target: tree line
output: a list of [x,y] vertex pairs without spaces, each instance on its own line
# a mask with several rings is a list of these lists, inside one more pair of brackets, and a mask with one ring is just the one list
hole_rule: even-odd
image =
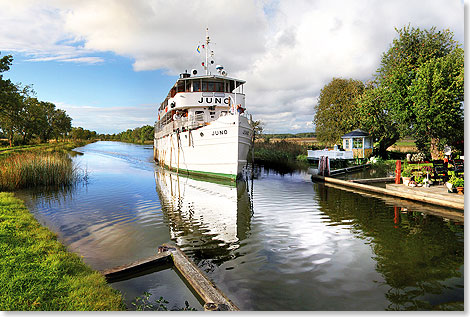
[[387,51],[383,53],[380,65],[372,79],[364,84],[361,80],[335,78],[322,89],[315,108],[314,122],[318,139],[322,142],[333,144],[341,142],[341,136],[355,129],[360,128],[370,133],[378,145],[379,156],[386,157],[386,149],[404,136],[414,138],[419,151],[429,154],[434,159],[439,157],[444,145],[449,145],[458,150],[463,152],[464,128],[464,51],[459,43],[453,39],[453,34],[450,30],[437,31],[435,27],[424,30],[408,26],[396,30],[398,34]]
[[72,118],[68,116],[65,110],[56,108],[55,104],[45,101],[38,100],[34,91],[31,87],[13,83],[11,80],[3,78],[3,73],[9,70],[12,64],[13,58],[10,54],[0,58],[0,136],[7,139],[10,147],[14,144],[27,144],[33,142],[46,142],[52,139],[60,140],[58,139],[89,140],[98,138],[98,134],[94,131],[87,130],[80,127],[72,127]]
[[133,143],[142,143],[142,144],[146,141],[154,141],[154,127],[149,125],[144,125],[144,126],[126,130],[117,134],[109,134],[99,135],[98,137],[103,140],[118,141]]

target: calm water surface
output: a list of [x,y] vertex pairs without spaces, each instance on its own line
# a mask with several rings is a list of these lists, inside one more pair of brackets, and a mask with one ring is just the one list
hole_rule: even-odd
[[[84,261],[97,270],[103,270],[154,255],[159,245],[166,243],[177,244],[241,310],[393,310],[416,309],[463,309],[464,287],[464,224],[430,215],[433,210],[428,206],[372,195],[366,195],[312,182],[308,173],[301,171],[284,175],[260,168],[255,169],[255,179],[233,184],[179,176],[156,167],[152,160],[152,147],[113,142],[97,142],[78,149],[74,159],[89,175],[89,181],[71,190],[58,192],[24,191],[19,193],[40,222],[52,229],[71,250],[83,256]],[[188,290],[172,268],[111,284],[123,293],[130,308],[132,300],[148,291],[154,299],[162,296],[170,302],[169,308],[183,307],[186,299],[192,307],[202,308],[198,299]]]

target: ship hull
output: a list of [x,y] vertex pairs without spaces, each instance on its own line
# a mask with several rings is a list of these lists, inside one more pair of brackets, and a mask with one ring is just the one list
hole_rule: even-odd
[[213,177],[235,179],[240,175],[247,161],[247,156],[251,143],[252,133],[252,129],[247,118],[237,114],[223,116],[203,127],[196,129],[187,131],[173,132],[161,137],[156,137],[154,141],[154,160],[159,164],[167,168],[178,172],[203,175]]

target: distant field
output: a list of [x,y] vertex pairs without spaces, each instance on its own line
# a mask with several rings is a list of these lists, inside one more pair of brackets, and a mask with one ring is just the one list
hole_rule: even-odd
[[389,151],[393,151],[405,153],[411,153],[418,152],[414,139],[402,139],[398,141],[393,145],[386,149]]
[[303,145],[311,145],[319,143],[315,137],[308,137],[306,138],[272,138],[270,139],[270,143],[274,143],[279,142],[283,140],[287,142]]

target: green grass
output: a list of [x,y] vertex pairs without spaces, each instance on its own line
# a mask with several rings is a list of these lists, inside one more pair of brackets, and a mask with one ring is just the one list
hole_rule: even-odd
[[0,147],[0,159],[16,153],[35,152],[65,152],[77,147],[83,146],[94,141],[67,141],[69,142],[49,143],[45,143],[29,145],[25,145],[10,147]]
[[5,311],[28,310],[50,311],[67,310],[124,310],[125,308],[120,294],[108,286],[103,276],[83,263],[80,257],[68,251],[47,228],[41,226],[30,213],[21,201],[11,193],[0,192],[0,310]]

